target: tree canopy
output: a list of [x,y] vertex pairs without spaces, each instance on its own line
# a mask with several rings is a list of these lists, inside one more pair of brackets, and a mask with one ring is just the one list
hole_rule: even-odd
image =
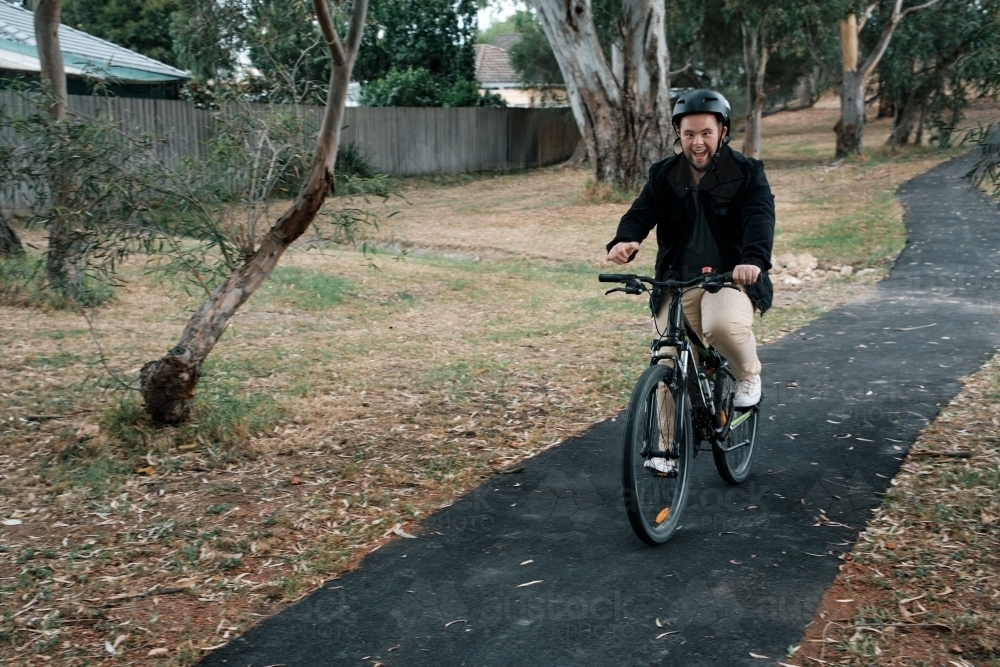
[[172,15],[182,9],[181,0],[64,0],[62,11],[63,23],[170,65],[177,65],[170,28]]
[[355,79],[364,83],[383,77],[391,70],[424,69],[436,78],[450,84],[460,80],[475,80],[475,40],[478,30],[476,0],[377,0],[372,4],[369,23],[355,72]]

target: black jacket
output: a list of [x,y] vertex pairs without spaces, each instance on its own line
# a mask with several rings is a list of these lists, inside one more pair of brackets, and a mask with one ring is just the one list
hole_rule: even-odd
[[714,163],[696,186],[692,184],[691,170],[684,155],[676,155],[651,166],[646,185],[627,213],[621,218],[615,238],[607,245],[608,251],[618,242],[643,241],[655,225],[657,243],[656,280],[679,276],[678,261],[695,219],[686,196],[692,188],[700,198],[709,226],[725,265],[717,269],[730,272],[738,263],[759,266],[762,272],[757,282],[746,288],[755,307],[763,314],[772,304],[773,287],[767,272],[770,268],[775,220],[774,199],[765,175],[762,162],[744,156],[727,146],[722,148]]

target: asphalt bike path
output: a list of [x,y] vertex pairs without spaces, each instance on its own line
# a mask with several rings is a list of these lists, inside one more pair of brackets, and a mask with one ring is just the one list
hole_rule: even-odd
[[[203,659],[205,667],[317,667],[329,665],[442,666],[593,666],[654,665],[703,666],[774,665],[800,638],[842,562],[919,432],[960,389],[960,378],[976,372],[1000,342],[1000,218],[995,204],[960,180],[969,165],[960,157],[906,183],[899,190],[910,240],[888,278],[879,283],[873,297],[830,312],[761,351],[765,395],[754,472],[741,487],[729,487],[720,478],[707,451],[694,460],[692,491],[681,529],[667,544],[652,549],[633,535],[624,512],[620,482],[621,417],[597,424],[582,435],[524,462],[522,473],[497,475],[422,523],[417,539],[398,539],[369,555],[358,567]],[[636,350],[636,378],[644,368]]]

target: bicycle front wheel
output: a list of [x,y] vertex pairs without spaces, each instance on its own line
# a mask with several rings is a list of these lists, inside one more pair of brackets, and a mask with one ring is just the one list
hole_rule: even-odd
[[648,544],[657,545],[668,541],[680,524],[689,490],[692,448],[692,433],[690,405],[681,386],[671,388],[674,369],[663,365],[655,365],[648,368],[639,379],[633,392],[624,424],[622,475],[625,508],[631,526],[638,537]]
[[756,452],[756,440],[759,411],[758,406],[746,409],[732,407],[732,395],[735,389],[735,381],[727,375],[718,389],[722,399],[718,405],[720,412],[728,422],[730,429],[726,439],[720,442],[713,441],[712,447],[714,460],[720,476],[730,485],[738,485],[748,478]]

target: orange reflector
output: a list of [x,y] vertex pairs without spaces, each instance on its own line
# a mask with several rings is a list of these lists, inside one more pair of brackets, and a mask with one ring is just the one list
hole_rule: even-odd
[[727,415],[725,411],[721,411],[720,414],[720,423],[722,427],[726,427],[728,420]]
[[665,508],[659,512],[656,518],[656,522],[658,525],[663,523],[668,517],[670,512],[670,508]]

